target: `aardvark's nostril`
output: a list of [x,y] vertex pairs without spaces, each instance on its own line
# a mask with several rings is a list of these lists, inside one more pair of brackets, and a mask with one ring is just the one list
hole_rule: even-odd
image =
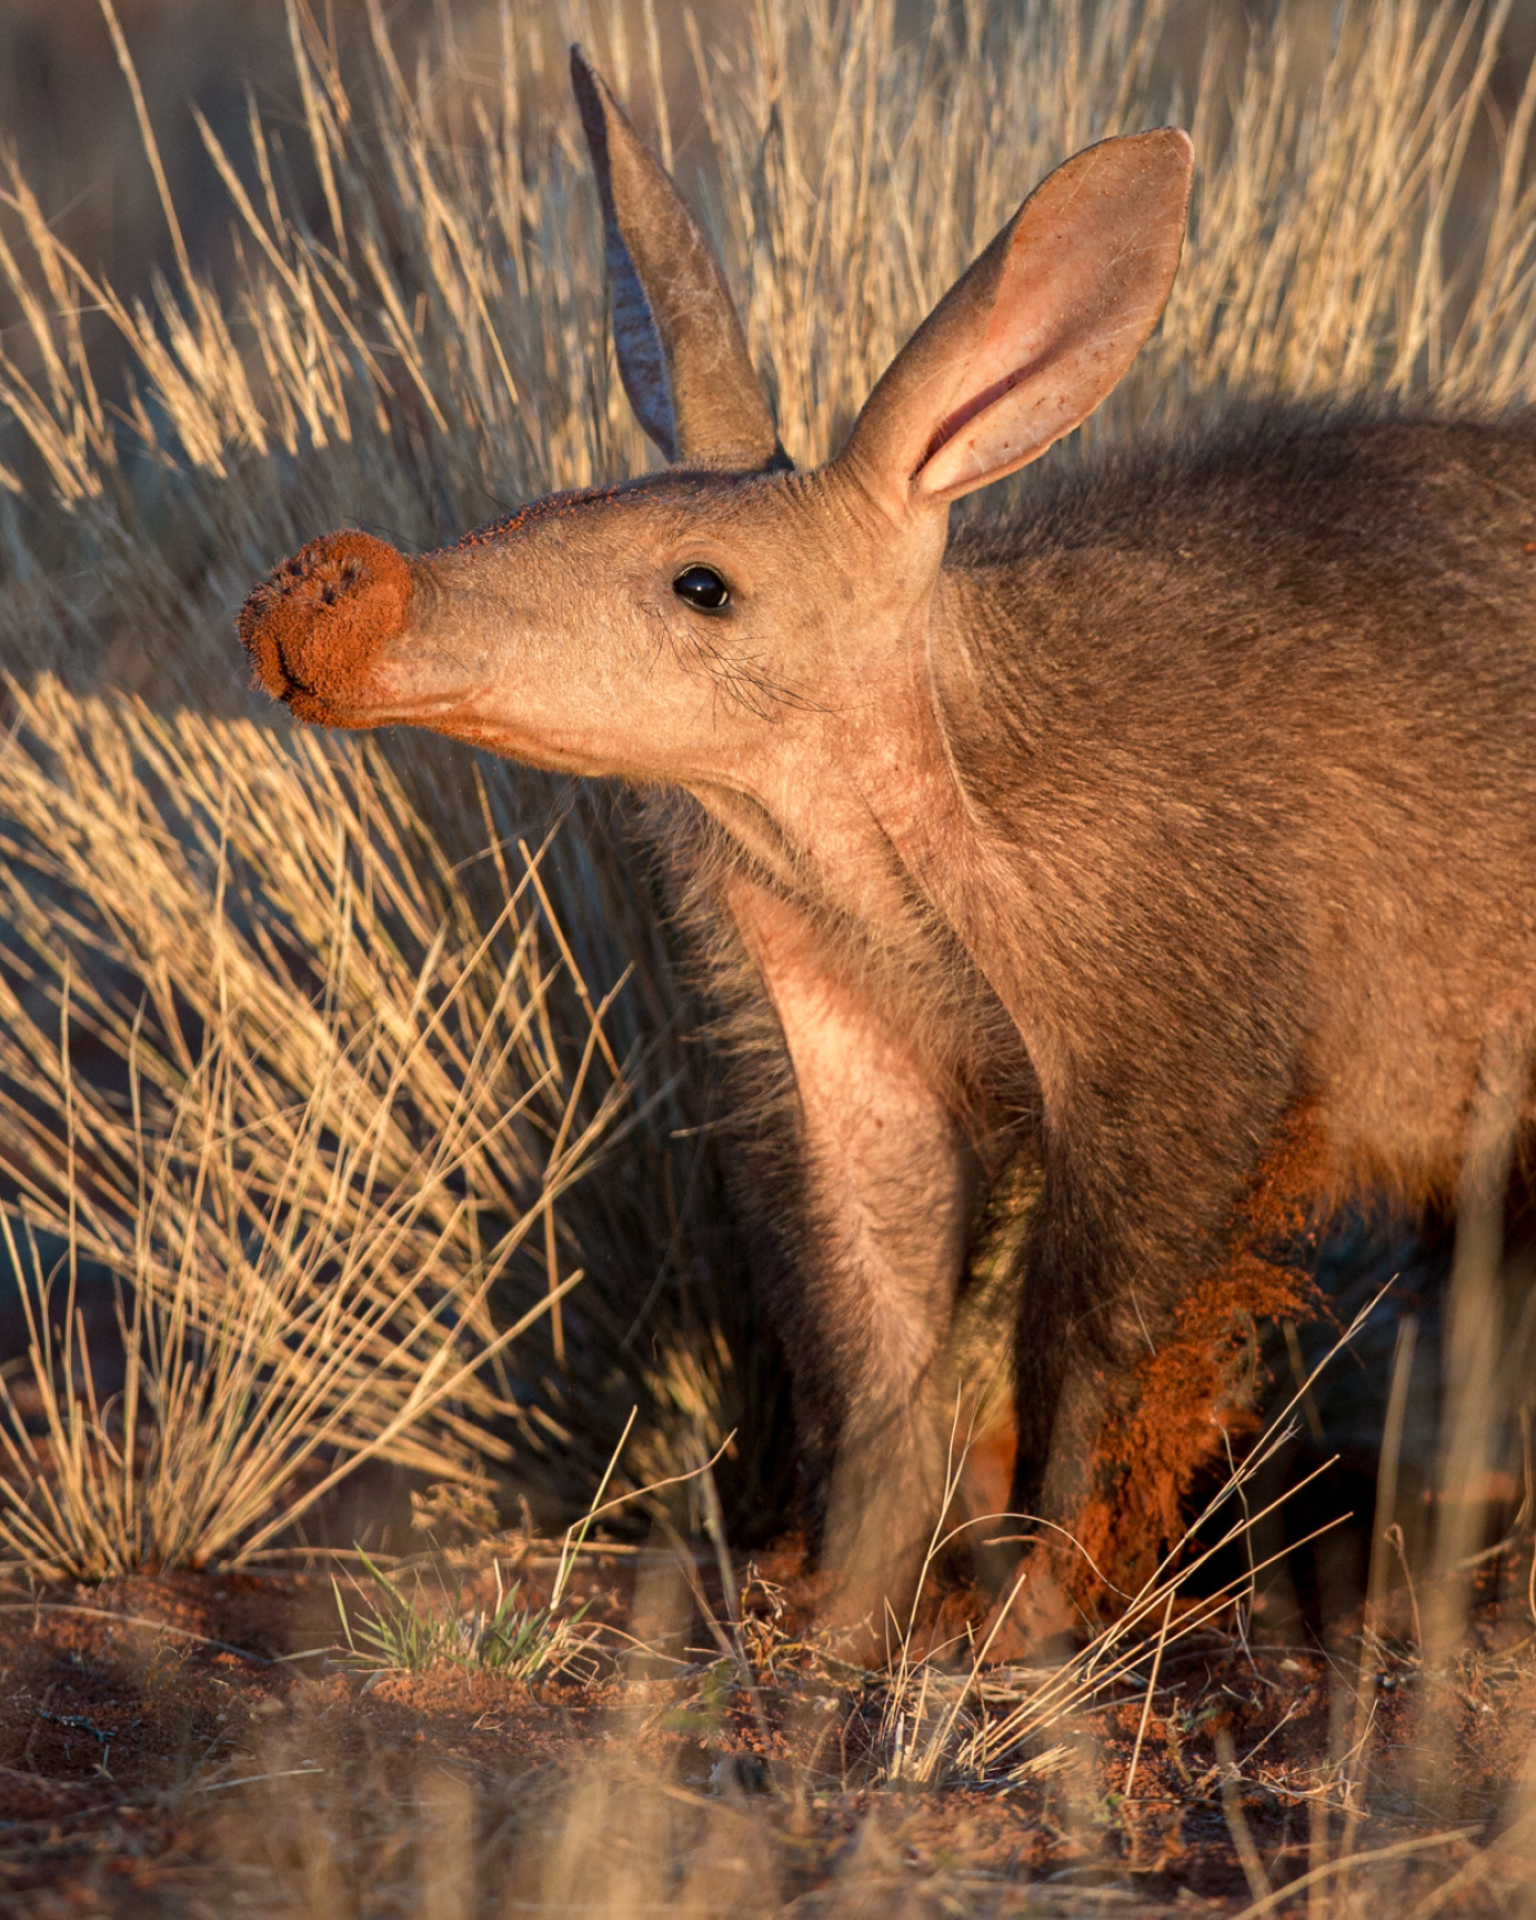
[[358,706],[369,666],[376,654],[406,625],[412,592],[410,564],[395,549],[367,534],[345,530],[316,540],[283,563],[250,595],[239,616],[239,632],[259,681],[273,696],[287,700],[301,718],[323,721],[341,719]]

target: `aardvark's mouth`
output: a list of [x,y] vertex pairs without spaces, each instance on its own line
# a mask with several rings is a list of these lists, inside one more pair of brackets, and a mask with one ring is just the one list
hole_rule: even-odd
[[300,719],[330,725],[367,725],[369,669],[382,651],[406,626],[414,587],[409,562],[390,545],[360,531],[339,531],[315,540],[280,565],[248,597],[238,617],[239,633],[260,684],[273,696],[285,700]]

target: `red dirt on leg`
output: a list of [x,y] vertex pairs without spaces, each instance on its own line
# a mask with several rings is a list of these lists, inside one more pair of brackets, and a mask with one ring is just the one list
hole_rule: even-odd
[[[1242,1203],[1236,1240],[1223,1267],[1195,1286],[1180,1305],[1164,1344],[1118,1383],[1093,1473],[1095,1488],[1075,1530],[1082,1545],[1122,1592],[1135,1592],[1183,1535],[1183,1503],[1198,1473],[1225,1452],[1222,1436],[1253,1427],[1247,1356],[1253,1320],[1316,1319],[1323,1305],[1305,1274],[1269,1256],[1274,1245],[1300,1234],[1330,1208],[1332,1169],[1311,1102],[1303,1099],[1292,1109]],[[1107,1597],[1077,1554],[1058,1555],[1063,1583],[1092,1618],[1102,1614]]]
[[1068,1527],[1074,1544],[1046,1533],[1029,1550],[1029,1579],[993,1647],[993,1660],[1026,1659],[1058,1632],[1101,1624],[1117,1615],[1184,1535],[1186,1498],[1199,1473],[1225,1458],[1224,1437],[1253,1428],[1252,1330],[1255,1320],[1315,1320],[1325,1305],[1307,1275],[1268,1256],[1272,1247],[1306,1231],[1336,1201],[1326,1147],[1308,1102],[1295,1106],[1239,1208],[1236,1238],[1222,1267],[1188,1291],[1156,1350],[1108,1382],[1106,1413],[1090,1468],[1091,1493]]
[[[1225,1454],[1223,1436],[1251,1429],[1256,1422],[1250,1406],[1252,1325],[1255,1320],[1316,1317],[1316,1298],[1304,1276],[1245,1252],[1234,1257],[1222,1271],[1194,1289],[1182,1305],[1170,1337],[1119,1386],[1095,1464],[1095,1489],[1074,1530],[1083,1548],[1121,1592],[1136,1593],[1184,1533],[1183,1503],[1198,1473]],[[1092,1617],[1103,1614],[1105,1595],[1078,1554],[1061,1555],[1062,1582]]]

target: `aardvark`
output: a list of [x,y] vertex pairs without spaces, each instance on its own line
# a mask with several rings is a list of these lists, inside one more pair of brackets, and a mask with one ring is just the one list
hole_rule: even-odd
[[604,490],[553,496],[420,557],[346,530],[309,544],[252,593],[239,624],[261,683],[304,720],[341,728],[415,723],[542,767],[667,787],[670,847],[728,993],[766,1013],[783,1068],[776,1124],[741,1150],[795,1382],[802,1449],[832,1493],[827,1539],[849,1618],[906,1593],[933,1519],[954,1402],[942,1359],[959,1289],[1004,1172],[1033,1155],[1038,1193],[1018,1254],[1013,1507],[1076,1536],[1096,1565],[1057,1550],[1055,1578],[1082,1601],[1141,1577],[1178,1524],[1178,1497],[1220,1437],[1223,1323],[1296,1297],[1267,1257],[1285,1224],[1364,1192],[1412,1203],[1456,1194],[1481,1117],[1511,1133],[1529,1117],[1536,944],[1536,437],[1527,424],[1260,413],[1040,483],[1017,514],[951,534],[950,503],[1037,458],[1109,394],[1159,319],[1180,258],[1193,155],[1175,129],[1104,141],[1054,171],[939,304],[881,378],[834,461],[800,473],[782,451],[716,259],[677,192],[578,50],[573,79],[601,190],[615,338],[627,394],[671,470]]

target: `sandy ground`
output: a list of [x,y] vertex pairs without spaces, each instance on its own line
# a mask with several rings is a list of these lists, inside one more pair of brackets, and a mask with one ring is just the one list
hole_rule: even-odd
[[[0,1910],[18,1915],[426,1915],[438,1920],[518,1913],[975,1915],[1112,1913],[1513,1914],[1536,1910],[1535,1644],[1528,1602],[1530,1561],[1511,1550],[1484,1563],[1464,1642],[1433,1675],[1412,1652],[1412,1611],[1434,1596],[1397,1592],[1373,1637],[1266,1632],[1266,1608],[1168,1644],[1151,1695],[1134,1675],[973,1777],[927,1786],[892,1777],[892,1677],[844,1668],[800,1633],[810,1588],[787,1551],[756,1570],[738,1629],[698,1574],[698,1605],[619,1547],[584,1558],[573,1595],[588,1606],[569,1665],[530,1681],[446,1664],[420,1674],[367,1670],[341,1641],[328,1573],[142,1578],[99,1588],[0,1594]],[[550,1581],[552,1559],[526,1541],[499,1545],[500,1568],[534,1598]],[[905,1726],[933,1724],[956,1685],[936,1669],[907,1683]],[[455,1556],[463,1608],[492,1600],[490,1543]],[[984,1712],[998,1719],[1046,1676],[1008,1668],[987,1675]],[[348,1583],[356,1622],[367,1579]],[[444,1595],[436,1569],[421,1592]]]

